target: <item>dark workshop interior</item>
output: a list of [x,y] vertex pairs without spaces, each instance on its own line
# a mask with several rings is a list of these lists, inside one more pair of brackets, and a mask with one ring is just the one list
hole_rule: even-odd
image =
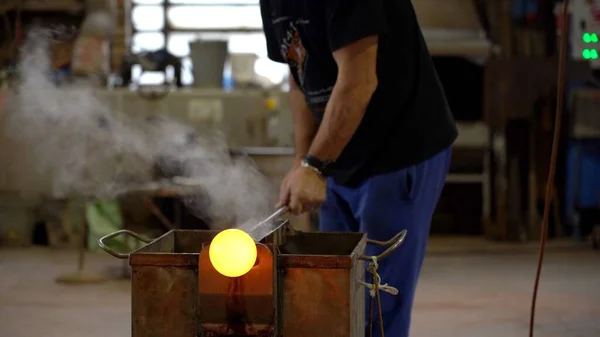
[[[268,59],[259,0],[1,0],[0,5],[0,337],[77,337],[124,336],[143,337],[298,336],[363,337],[363,290],[365,246],[373,243],[362,233],[318,233],[318,211],[295,216],[282,212],[268,218],[270,228],[248,244],[257,253],[242,276],[231,277],[217,266],[210,243],[231,227],[259,233],[250,223],[274,211],[280,184],[294,163],[294,128],[289,100],[288,67]],[[545,257],[537,295],[535,336],[600,337],[600,0],[570,0],[566,19],[563,0],[411,0],[458,129],[448,176],[431,224],[430,238],[413,305],[411,337],[527,336],[540,242],[544,239]],[[409,233],[400,233],[386,244],[400,250]],[[555,171],[551,170],[553,141],[557,139]],[[559,68],[564,40],[564,69]],[[547,231],[542,227],[547,206]]]

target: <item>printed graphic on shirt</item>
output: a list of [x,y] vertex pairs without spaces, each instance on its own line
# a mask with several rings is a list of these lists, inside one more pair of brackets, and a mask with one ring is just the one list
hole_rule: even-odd
[[[296,73],[300,85],[303,86],[305,77],[305,69],[308,59],[308,54],[302,42],[296,23],[290,20],[289,26],[286,30],[284,36],[281,46],[281,54],[287,61],[292,71]],[[298,20],[298,23],[302,24],[303,20]]]
[[[292,20],[288,17],[281,17],[273,19],[274,26],[278,24],[284,27],[280,45],[280,52],[282,56],[287,62],[292,73],[294,73],[300,88],[304,92],[307,103],[312,111],[318,114],[322,114],[329,99],[333,88],[332,84],[322,88],[323,80],[319,71],[311,62],[311,70],[308,70],[310,56],[302,40],[302,36],[299,27],[310,24],[309,20],[302,19]],[[313,76],[309,79],[308,80],[308,76]]]

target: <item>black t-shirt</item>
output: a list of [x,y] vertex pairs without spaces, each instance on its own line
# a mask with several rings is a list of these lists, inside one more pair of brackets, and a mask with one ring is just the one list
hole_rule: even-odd
[[277,62],[287,63],[296,82],[304,94],[309,107],[317,119],[321,121],[337,77],[337,66],[331,53],[361,39],[373,35],[379,35],[378,59],[377,63],[378,87],[372,97],[360,126],[334,165],[333,177],[337,184],[352,185],[374,175],[385,173],[411,166],[430,158],[453,143],[457,135],[456,125],[447,103],[446,98],[425,43],[410,0],[260,0],[269,58]]

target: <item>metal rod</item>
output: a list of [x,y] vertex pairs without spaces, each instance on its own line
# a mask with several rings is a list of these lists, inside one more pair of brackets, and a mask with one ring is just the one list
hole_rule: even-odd
[[269,235],[276,231],[283,226],[286,222],[282,222],[274,224],[274,220],[275,220],[289,211],[288,207],[285,206],[278,209],[272,214],[254,226],[252,228],[248,233],[256,242],[259,242]]
[[288,212],[288,207],[285,206],[280,208],[268,217],[261,222],[261,224],[269,222],[278,218],[284,214]]

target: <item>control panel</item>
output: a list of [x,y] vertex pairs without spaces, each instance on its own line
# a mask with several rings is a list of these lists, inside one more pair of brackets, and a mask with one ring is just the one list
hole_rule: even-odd
[[599,54],[600,50],[600,0],[571,0],[571,53],[573,58],[577,60],[589,60],[594,68],[600,68],[600,58]]

